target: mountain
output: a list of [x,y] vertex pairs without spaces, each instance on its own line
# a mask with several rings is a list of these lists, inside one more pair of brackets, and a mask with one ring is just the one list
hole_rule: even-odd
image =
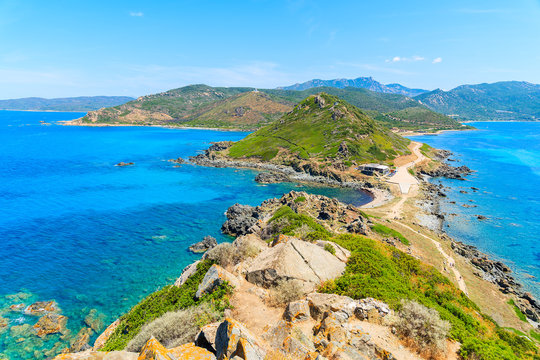
[[16,99],[0,100],[0,110],[25,110],[48,111],[78,111],[83,112],[95,110],[106,107],[116,106],[125,103],[134,99],[135,98],[124,96],[92,96],[90,97],[80,97],[58,98],[49,99],[34,97]]
[[335,161],[339,160],[349,165],[353,162],[357,163],[390,161],[397,156],[408,152],[407,146],[410,141],[395,134],[372,119],[356,107],[337,97],[326,93],[321,93],[316,95],[312,95],[301,102],[290,112],[281,117],[278,121],[264,127],[233,144],[228,150],[228,156],[234,158],[255,158],[278,164],[287,164],[296,159],[317,161],[318,163],[333,166]]
[[[407,130],[425,130],[458,129],[462,126],[455,120],[434,112],[423,106],[417,101],[403,95],[379,93],[360,88],[348,88],[342,89],[329,87],[321,88],[311,88],[303,91],[272,89],[234,88],[216,88],[205,85],[191,85],[165,92],[141,97],[122,105],[90,112],[85,116],[69,123],[77,125],[94,124],[112,125],[117,124],[183,126],[254,130],[266,124],[293,109],[294,105],[308,96],[320,92],[326,92],[339,97],[364,110],[371,116],[391,127]],[[418,108],[418,111],[398,112],[410,108]]]
[[427,90],[408,88],[399,84],[390,84],[386,85],[382,84],[370,77],[360,77],[355,79],[339,79],[327,80],[315,79],[302,83],[298,83],[290,86],[280,87],[277,89],[288,90],[304,90],[316,87],[324,87],[347,88],[345,87],[362,88],[367,89],[372,91],[384,93],[398,94],[413,97],[429,91]]
[[540,85],[516,81],[508,81],[489,84],[467,85],[460,86],[449,91],[437,90],[416,96],[415,99],[435,111],[450,115],[461,120],[479,120],[490,121],[513,120],[540,120]]

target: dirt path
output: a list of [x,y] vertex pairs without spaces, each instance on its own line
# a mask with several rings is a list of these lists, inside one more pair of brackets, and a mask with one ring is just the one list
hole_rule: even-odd
[[408,194],[411,188],[418,185],[418,181],[413,175],[408,172],[409,168],[420,162],[424,160],[424,157],[419,150],[422,144],[417,142],[412,142],[410,148],[412,152],[416,157],[416,159],[398,167],[396,172],[392,177],[388,178],[387,182],[397,184],[402,194]]

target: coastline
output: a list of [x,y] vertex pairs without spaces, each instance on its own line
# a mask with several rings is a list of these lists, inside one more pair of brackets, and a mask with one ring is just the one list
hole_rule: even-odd
[[92,124],[84,123],[86,124],[75,123],[71,122],[74,120],[69,120],[65,121],[59,121],[54,124],[62,126],[70,126],[93,127],[152,127],[172,129],[189,130],[206,130],[217,131],[240,132],[252,132],[256,130],[256,129],[227,128],[196,127],[190,126],[182,126],[160,125],[154,125],[132,124]]

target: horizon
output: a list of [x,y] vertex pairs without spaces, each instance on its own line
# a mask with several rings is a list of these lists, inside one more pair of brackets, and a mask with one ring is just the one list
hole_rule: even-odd
[[0,36],[3,46],[0,57],[0,99],[35,97],[52,98],[90,96],[142,96],[200,83],[212,86],[235,87],[274,88],[317,79],[372,77],[383,84],[397,83],[410,88],[449,90],[461,85],[513,81],[540,83],[540,71],[537,66],[540,55],[538,44],[540,4],[537,0],[519,0],[510,7],[503,1],[454,2],[450,4],[426,4],[417,0],[410,3],[363,4],[347,1],[330,7],[320,2],[290,1],[273,2],[261,0],[224,4],[219,2],[170,4],[166,2],[120,1],[113,4],[99,1],[90,4],[30,1],[23,3],[10,0],[0,0]]

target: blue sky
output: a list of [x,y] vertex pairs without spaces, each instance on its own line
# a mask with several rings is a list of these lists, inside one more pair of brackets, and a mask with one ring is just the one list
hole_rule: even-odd
[[515,80],[540,83],[540,0],[486,1],[323,1],[235,0],[119,1],[31,1],[0,0],[0,99],[31,96],[54,97],[88,95],[143,95],[195,83],[223,86],[277,87],[316,78],[328,79],[333,78],[371,76],[384,83],[397,82],[410,87],[450,89],[461,84]]

